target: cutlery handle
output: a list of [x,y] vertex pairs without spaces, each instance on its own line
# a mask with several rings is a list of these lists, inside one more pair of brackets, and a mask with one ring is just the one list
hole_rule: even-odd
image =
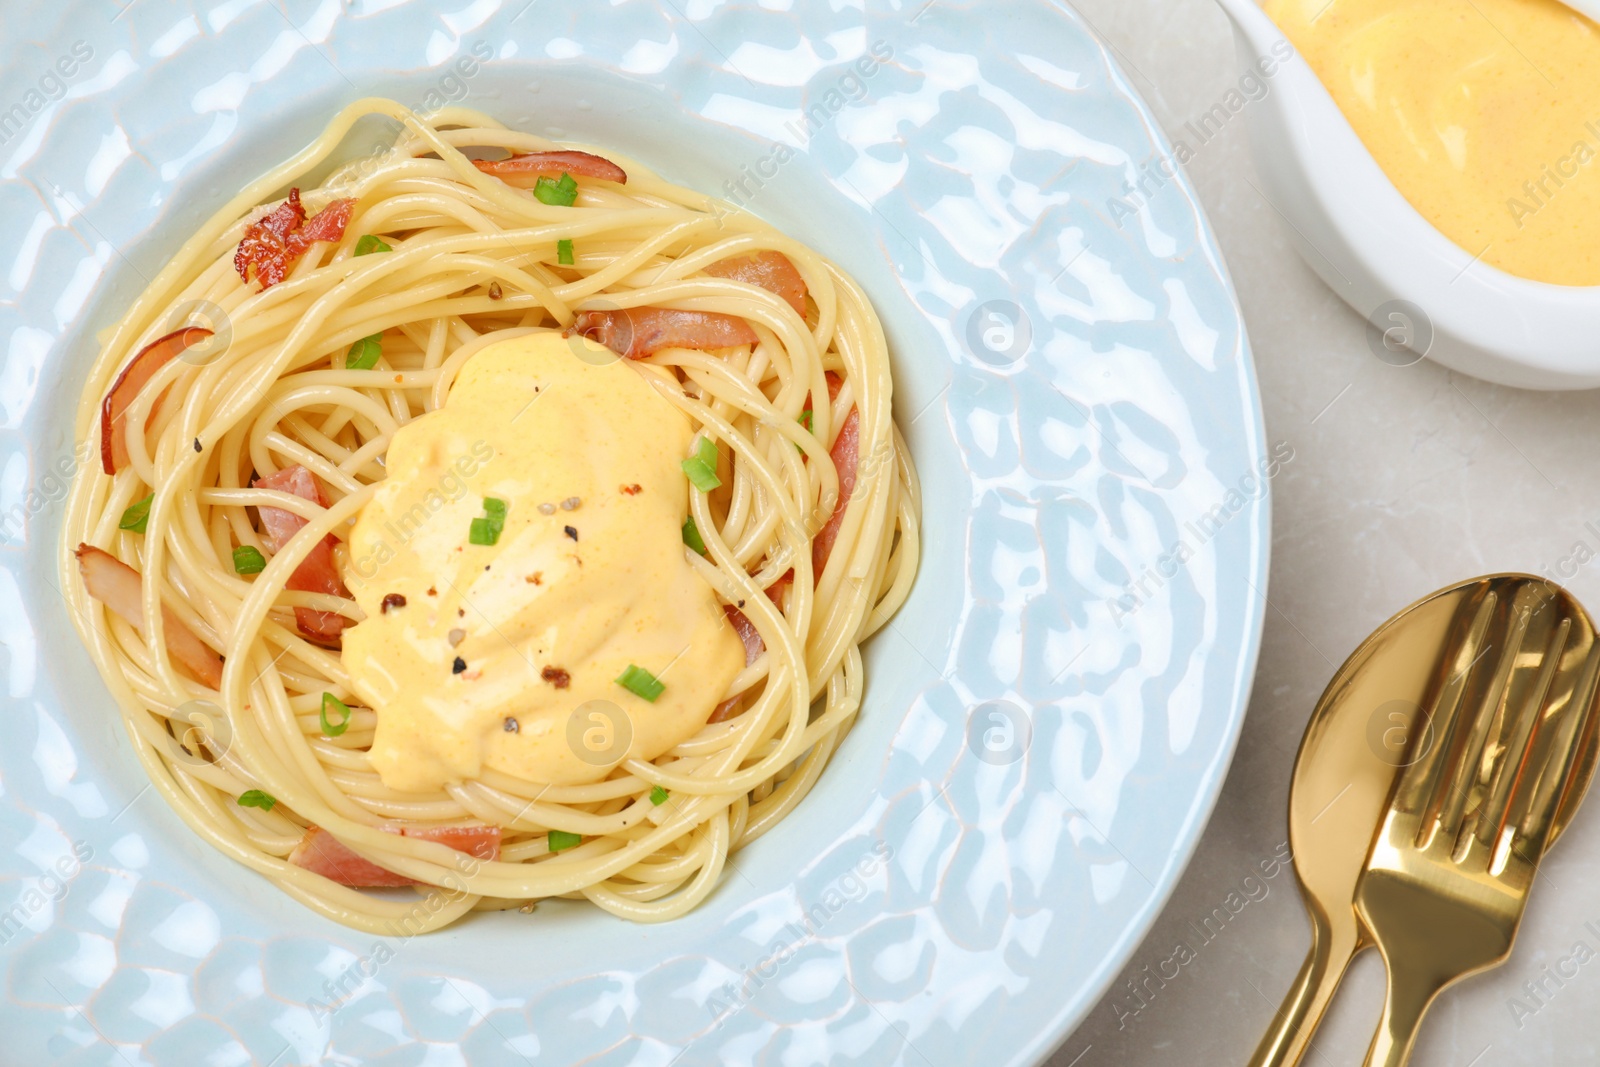
[[1312,923],[1312,943],[1304,963],[1247,1067],[1293,1067],[1300,1062],[1321,1019],[1351,960],[1368,942],[1363,941],[1355,922],[1345,923],[1335,931],[1317,908],[1307,907]]
[[1382,1016],[1365,1061],[1365,1067],[1403,1067],[1408,1061],[1423,1017],[1438,993],[1459,975],[1435,975],[1408,971],[1402,962],[1398,968],[1393,961],[1386,959],[1387,971],[1386,997]]

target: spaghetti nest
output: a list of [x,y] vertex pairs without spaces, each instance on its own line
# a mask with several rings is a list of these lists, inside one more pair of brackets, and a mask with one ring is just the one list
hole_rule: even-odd
[[[686,913],[714,889],[730,853],[774,826],[812,789],[859,710],[863,685],[861,645],[906,599],[918,558],[918,485],[891,413],[891,379],[882,327],[859,287],[831,263],[749,214],[659,178],[631,161],[602,158],[509,129],[464,108],[421,117],[388,100],[353,103],[307,148],[242,191],[186,242],[112,330],[83,390],[76,435],[100,439],[103,469],[83,470],[73,486],[61,552],[64,586],[76,625],[122,711],[137,754],[159,792],[198,835],[324,915],[362,930],[425,932],[473,911],[525,907],[545,897],[584,898],[632,920],[662,920]],[[684,548],[745,639],[747,664],[701,731],[655,760],[625,759],[586,785],[527,782],[491,770],[428,794],[387,789],[367,759],[381,709],[358,706],[338,651],[340,626],[361,621],[345,536],[384,475],[387,445],[398,429],[444,404],[462,364],[490,343],[533,330],[582,331],[615,349],[718,450],[722,484],[688,496],[704,553]],[[403,127],[391,149],[340,166],[313,185],[364,116],[383,116]],[[341,867],[306,861],[306,843],[319,834],[350,861]],[[782,259],[804,293],[728,262],[771,266]],[[412,883],[418,896],[355,887]],[[390,881],[343,877],[356,867],[384,872]]]

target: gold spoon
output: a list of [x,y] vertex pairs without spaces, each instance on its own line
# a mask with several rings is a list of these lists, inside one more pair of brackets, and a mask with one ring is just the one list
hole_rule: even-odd
[[[1421,709],[1469,637],[1471,620],[1496,583],[1529,580],[1524,575],[1490,575],[1438,591],[1400,611],[1364,641],[1338,670],[1314,709],[1297,756],[1289,797],[1289,829],[1294,862],[1312,927],[1312,943],[1304,964],[1250,1062],[1250,1067],[1292,1067],[1300,1061],[1351,959],[1373,943],[1353,907],[1356,889],[1397,776],[1406,763],[1425,757],[1438,740]],[[1600,740],[1591,732],[1578,751],[1572,788],[1561,804],[1551,828],[1552,843],[1568,823],[1595,769]]]

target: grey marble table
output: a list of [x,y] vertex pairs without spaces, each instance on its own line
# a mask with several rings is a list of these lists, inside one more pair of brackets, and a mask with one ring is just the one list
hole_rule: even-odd
[[[1260,868],[1285,846],[1287,792],[1293,757],[1310,710],[1338,663],[1394,610],[1438,587],[1491,570],[1544,573],[1571,588],[1593,611],[1600,603],[1600,392],[1533,393],[1489,385],[1425,362],[1402,369],[1376,360],[1365,342],[1363,323],[1299,260],[1273,207],[1261,198],[1242,112],[1187,162],[1237,285],[1256,356],[1269,441],[1288,440],[1296,455],[1275,480],[1271,578],[1260,667],[1237,756],[1196,856],[1152,930],[1102,1000],[1048,1062],[1052,1067],[1244,1064],[1309,946],[1308,930],[1292,872],[1263,879]],[[1413,1063],[1420,1067],[1484,1067],[1595,1063],[1600,1053],[1600,802],[1593,799],[1543,868],[1515,951],[1505,966],[1448,990],[1425,1024]],[[1076,8],[1112,46],[1128,75],[1173,137],[1223,98],[1240,74],[1227,21],[1211,0],[1072,0]],[[1382,1000],[1382,963],[1371,952],[1357,961],[1304,1063],[1321,1067],[1360,1065]],[[1220,908],[1229,921],[1203,923]]]

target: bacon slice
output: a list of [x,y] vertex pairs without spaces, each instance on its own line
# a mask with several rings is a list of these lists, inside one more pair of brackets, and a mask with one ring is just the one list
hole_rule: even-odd
[[[81,542],[75,552],[87,592],[143,634],[144,618],[142,607],[142,576],[135,570],[103,550]],[[164,638],[174,660],[200,682],[212,689],[220,689],[223,666],[222,657],[207,645],[168,608],[162,605],[162,620]]]
[[805,317],[807,288],[803,279],[788,257],[776,251],[765,250],[754,254],[731,257],[718,261],[705,269],[706,274],[741,282],[769,290],[788,302],[801,318]]
[[756,344],[758,337],[745,319],[716,313],[644,307],[618,310],[580,312],[567,334],[577,333],[594,340],[622,356],[633,359],[642,359],[663,348],[672,347],[702,350]]
[[738,607],[730,604],[723,606],[728,619],[743,643],[746,657],[746,666],[752,664],[765,650],[764,642],[756,628]]
[[[723,607],[728,620],[735,630],[744,646],[747,666],[755,662],[765,650],[765,645],[757,629],[747,616],[737,606],[724,604]],[[708,719],[708,723],[719,723],[733,718],[740,705],[743,693],[729,698],[718,705]]]
[[[321,507],[326,507],[326,500],[314,476],[303,465],[295,464],[267,476],[255,479],[252,486],[287,493],[300,497]],[[268,506],[259,507],[263,538],[271,552],[278,553],[308,521],[289,510]],[[336,540],[329,534],[329,542]]]
[[442,826],[403,827],[402,836],[440,843],[485,861],[498,861],[501,839],[501,828],[496,826],[478,825]]
[[305,221],[298,233],[298,238],[306,242],[308,247],[311,242],[322,241],[335,243],[341,240],[347,227],[355,202],[355,198],[340,198],[330,202],[319,212]]
[[[361,857],[328,831],[312,825],[288,857],[289,862],[347,887],[398,887],[420,884],[417,880],[388,870]],[[385,831],[407,837],[437,842],[482,860],[495,861],[500,857],[501,829],[495,826],[474,825],[468,826],[383,827]]]
[[[285,585],[288,589],[349,597],[348,590],[338,573],[332,549],[339,542],[331,533],[315,546],[299,564]],[[325,508],[327,503],[315,478],[303,465],[296,464],[253,482],[254,487],[288,492]],[[280,551],[296,533],[306,525],[307,520],[285,509],[262,505],[259,510],[264,541],[273,553]],[[298,626],[303,633],[317,640],[337,642],[348,620],[336,613],[297,606],[295,613]]]
[[345,886],[354,887],[397,887],[415,884],[414,880],[387,870],[365,859],[346,846],[330,833],[316,826],[312,826],[287,857],[289,862]]
[[[832,515],[813,540],[813,565],[815,575],[820,577],[832,551],[856,482],[859,456],[859,409],[853,406],[841,426],[830,453],[838,474],[839,486],[839,498]],[[831,370],[826,376],[831,401],[837,397],[843,381]]]
[[[757,334],[743,318],[716,313],[648,307],[618,310],[581,312],[567,334],[577,333],[594,340],[622,356],[640,360],[667,346],[700,350],[756,344]],[[803,318],[805,314],[806,285],[790,259],[775,251],[725,258],[706,268],[706,273],[767,289],[784,299]]]
[[707,720],[710,725],[727,721],[733,717],[740,704],[743,693],[730,698],[719,704]]
[[[212,336],[212,331],[198,327],[185,327],[155,340],[139,351],[121,372],[103,401],[101,417],[101,455],[103,471],[111,476],[127,465],[128,460],[126,411],[152,377],[165,365],[191,347],[201,343]],[[160,404],[160,400],[152,406],[151,419],[155,416]]]
[[574,150],[561,150],[518,154],[502,160],[474,160],[474,165],[482,172],[498,178],[510,185],[521,188],[531,188],[539,177],[558,177],[564,173],[577,177],[586,177],[626,184],[627,176],[623,169],[609,160],[593,154]]
[[248,284],[252,266],[263,290],[282,281],[315,241],[337,242],[343,237],[355,200],[348,198],[332,201],[308,221],[300,200],[298,188],[291,188],[288,198],[274,209],[247,227],[235,254],[234,265],[242,280]]

